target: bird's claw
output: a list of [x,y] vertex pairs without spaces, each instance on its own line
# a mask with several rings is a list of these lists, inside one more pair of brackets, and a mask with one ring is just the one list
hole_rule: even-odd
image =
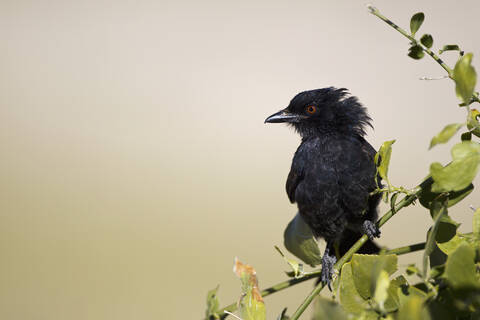
[[365,220],[363,224],[363,230],[366,235],[372,240],[379,237],[381,233],[379,229],[374,222],[373,222],[369,220]]
[[334,273],[334,265],[336,262],[336,258],[337,257],[326,254],[322,257],[322,267],[321,274],[320,278],[321,282],[327,285],[330,291],[332,291],[331,286],[332,277]]

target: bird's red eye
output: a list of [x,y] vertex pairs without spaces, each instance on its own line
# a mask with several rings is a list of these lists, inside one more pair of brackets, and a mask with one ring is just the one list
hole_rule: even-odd
[[314,114],[316,111],[316,107],[312,105],[310,107],[309,105],[306,109],[307,113],[312,114]]

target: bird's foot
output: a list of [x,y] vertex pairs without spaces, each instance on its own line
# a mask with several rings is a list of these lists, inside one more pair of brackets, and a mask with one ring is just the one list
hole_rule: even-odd
[[330,291],[332,290],[331,287],[331,283],[332,277],[334,273],[334,266],[337,260],[335,256],[334,255],[330,255],[327,253],[323,255],[322,260],[322,268],[321,273],[320,280],[327,285]]
[[379,229],[374,222],[373,222],[369,220],[365,220],[363,224],[363,232],[372,240],[379,237],[381,233]]

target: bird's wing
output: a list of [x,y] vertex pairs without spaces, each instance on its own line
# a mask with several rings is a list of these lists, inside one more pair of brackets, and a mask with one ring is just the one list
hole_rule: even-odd
[[370,157],[372,157],[372,160],[375,156],[376,152],[375,148],[368,143],[363,137],[359,136],[357,136],[357,138],[361,145],[362,150]]
[[292,167],[288,176],[286,184],[286,188],[287,194],[291,203],[295,203],[295,193],[298,185],[303,179],[303,173],[297,168],[295,168],[292,164]]
[[[361,143],[362,149],[364,153],[370,160],[370,158],[374,160],[375,156],[377,152],[374,147],[369,144],[364,138],[359,136],[358,138]],[[381,177],[378,175],[375,177],[377,181],[375,187],[380,186],[378,187],[382,187],[381,181]],[[375,172],[377,171],[375,161],[374,164]],[[378,159],[381,160],[381,158]]]
[[337,165],[337,169],[342,173],[339,175],[342,194],[342,201],[343,205],[348,211],[357,216],[366,214],[369,209],[370,194],[376,187],[376,168],[374,162],[375,150],[367,141],[360,137],[358,139],[345,141],[344,150],[349,150],[343,153],[342,160]]

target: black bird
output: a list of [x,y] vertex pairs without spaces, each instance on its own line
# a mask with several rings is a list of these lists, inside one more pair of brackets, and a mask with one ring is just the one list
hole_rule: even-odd
[[363,253],[377,252],[379,247],[370,241],[381,234],[375,223],[378,214],[376,209],[382,195],[369,196],[380,184],[380,179],[376,174],[376,167],[374,162],[375,150],[364,138],[366,126],[371,126],[371,119],[356,97],[349,95],[347,89],[330,87],[298,93],[291,101],[288,107],[268,117],[264,122],[273,123],[287,122],[302,136],[302,141],[295,154],[286,184],[286,190],[291,203],[297,203],[300,214],[312,230],[315,236],[325,238],[326,247],[322,260],[321,281],[329,284],[333,273],[333,267],[336,261],[335,248],[344,254],[354,242],[364,233],[371,239],[365,247]]

